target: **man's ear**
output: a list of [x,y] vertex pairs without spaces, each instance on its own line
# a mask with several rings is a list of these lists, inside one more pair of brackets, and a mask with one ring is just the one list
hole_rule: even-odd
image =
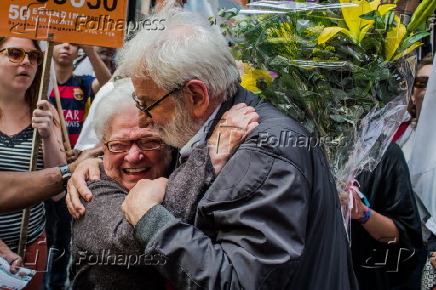
[[189,112],[191,112],[194,116],[198,118],[202,118],[207,112],[209,108],[210,101],[207,87],[202,81],[198,80],[192,80],[187,82],[184,89],[185,103]]

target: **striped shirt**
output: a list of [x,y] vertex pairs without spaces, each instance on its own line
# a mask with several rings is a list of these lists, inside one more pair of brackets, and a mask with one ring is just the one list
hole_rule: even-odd
[[[0,171],[14,171],[21,172],[28,171],[29,167],[32,143],[33,128],[30,126],[20,132],[12,136],[8,136],[0,131]],[[13,251],[17,251],[20,234],[20,230],[22,215],[22,211],[12,213],[0,214],[0,239]],[[31,208],[28,231],[27,244],[34,242],[44,232],[45,222],[45,212],[43,203],[40,203]],[[39,151],[37,166],[38,170],[43,168],[42,150]],[[0,195],[2,189],[0,184]]]

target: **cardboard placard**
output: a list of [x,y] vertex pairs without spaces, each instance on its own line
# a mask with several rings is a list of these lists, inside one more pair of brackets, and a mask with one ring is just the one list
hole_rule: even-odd
[[48,33],[54,32],[54,42],[63,42],[111,47],[122,47],[123,44],[124,32],[127,26],[126,17],[126,0],[0,0],[0,36],[15,37],[21,37],[47,41]]

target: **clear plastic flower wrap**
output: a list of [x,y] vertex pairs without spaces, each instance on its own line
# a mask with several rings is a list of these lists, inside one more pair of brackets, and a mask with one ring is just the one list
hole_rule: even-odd
[[419,40],[428,34],[424,32],[410,32],[394,12],[395,4],[383,4],[379,1],[351,0],[342,0],[337,3],[301,3],[285,1],[262,1],[251,3],[250,8],[239,11],[232,9],[219,11],[219,16],[226,18],[228,22],[220,25],[224,34],[232,41],[235,58],[241,61],[242,86],[268,99],[283,111],[304,125],[314,136],[326,154],[336,180],[338,191],[344,206],[344,214],[346,218],[350,208],[349,188],[354,178],[364,170],[373,170],[381,159],[399,125],[408,119],[407,107],[412,87],[416,62],[413,50],[420,45]]

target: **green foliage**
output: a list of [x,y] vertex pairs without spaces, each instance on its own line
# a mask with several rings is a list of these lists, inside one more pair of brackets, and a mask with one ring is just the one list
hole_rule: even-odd
[[[238,15],[236,11],[223,9],[217,14],[229,21],[221,27],[224,35],[229,37],[234,41],[233,52],[235,58],[244,62],[257,69],[275,72],[278,76],[271,85],[258,86],[261,90],[261,95],[269,100],[287,114],[302,123],[310,132],[319,137],[327,136],[332,139],[331,143],[321,144],[336,172],[346,159],[346,148],[335,146],[343,138],[353,139],[363,117],[374,107],[382,107],[401,93],[398,84],[404,80],[410,84],[412,67],[405,71],[400,69],[404,67],[404,58],[397,61],[386,61],[384,57],[385,53],[386,33],[395,27],[397,19],[392,10],[382,15],[377,10],[361,15],[362,19],[370,20],[375,23],[360,43],[356,43],[344,34],[339,33],[324,43],[318,45],[318,38],[325,27],[337,26],[346,27],[340,9],[333,9],[290,12],[286,14],[270,14],[251,16]],[[398,49],[402,52],[426,35],[422,33],[407,36]]]

